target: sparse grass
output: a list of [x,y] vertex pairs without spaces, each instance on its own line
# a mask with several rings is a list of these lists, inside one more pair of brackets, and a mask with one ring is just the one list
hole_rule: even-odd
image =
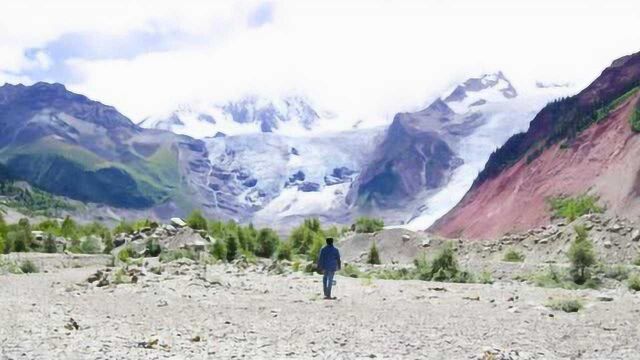
[[195,261],[197,258],[197,254],[192,250],[182,249],[176,250],[166,251],[160,254],[159,259],[160,262],[169,262],[184,258],[190,259]]
[[484,271],[482,271],[478,276],[476,280],[477,283],[484,284],[493,284],[494,280],[493,280],[491,272],[490,272],[486,270]]
[[550,198],[549,203],[554,214],[554,216],[563,218],[571,222],[583,215],[591,213],[601,213],[605,210],[598,205],[598,197],[585,194],[573,197],[565,196]]
[[640,291],[640,274],[636,273],[635,273],[630,276],[629,277],[627,283],[629,289],[636,291]]
[[629,276],[630,272],[629,268],[623,265],[618,264],[610,266],[603,265],[598,271],[603,274],[605,278],[613,279],[618,281],[622,281],[626,280]]
[[19,274],[23,271],[21,270],[19,265],[13,261],[8,260],[3,258],[0,255],[0,274],[3,273]]
[[340,275],[348,277],[357,278],[362,277],[364,274],[360,269],[355,266],[351,264],[345,264],[339,272]]
[[597,279],[591,278],[586,281],[582,284],[576,284],[572,279],[568,271],[554,266],[549,266],[547,269],[530,275],[523,275],[519,280],[531,281],[535,286],[546,288],[560,288],[572,290],[575,289],[583,289],[588,288],[595,289],[599,288],[601,284]]
[[25,274],[34,273],[38,273],[39,271],[38,267],[30,260],[25,260],[21,262],[20,267],[21,272]]
[[514,249],[510,249],[504,254],[503,261],[510,262],[523,262],[525,258],[524,254],[521,253]]
[[583,304],[581,300],[577,299],[554,299],[549,301],[546,305],[550,309],[558,311],[563,311],[568,313],[577,312],[583,308]]
[[121,284],[129,282],[129,280],[127,277],[126,271],[122,268],[118,268],[114,273],[114,277],[112,282],[115,284]]

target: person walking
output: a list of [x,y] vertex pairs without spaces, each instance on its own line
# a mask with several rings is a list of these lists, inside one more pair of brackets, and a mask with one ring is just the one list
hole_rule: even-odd
[[341,269],[341,262],[339,250],[333,245],[334,239],[329,236],[326,240],[326,245],[321,249],[317,266],[319,270],[323,275],[323,285],[324,299],[336,299],[331,297],[331,291],[335,272]]

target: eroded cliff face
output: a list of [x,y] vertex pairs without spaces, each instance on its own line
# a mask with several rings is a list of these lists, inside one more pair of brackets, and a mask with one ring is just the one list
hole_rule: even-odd
[[549,105],[538,114],[527,132],[515,136],[491,156],[485,168],[461,202],[431,227],[430,231],[448,237],[489,238],[546,224],[551,220],[547,200],[551,197],[562,195],[575,195],[587,192],[600,197],[600,201],[611,214],[629,217],[640,215],[640,160],[640,138],[632,128],[630,120],[637,110],[640,94],[637,87],[640,79],[640,54],[635,54],[616,61],[597,79],[587,88],[574,97]]

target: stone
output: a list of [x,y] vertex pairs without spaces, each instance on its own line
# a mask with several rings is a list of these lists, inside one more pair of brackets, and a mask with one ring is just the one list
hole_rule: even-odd
[[612,246],[612,242],[608,240],[606,241],[604,241],[603,246],[608,249],[609,248],[613,247]]
[[631,236],[631,240],[635,242],[640,241],[640,229],[634,229],[631,233],[630,238]]
[[184,220],[180,218],[175,217],[170,219],[171,223],[171,225],[177,228],[183,228],[187,226],[187,224]]

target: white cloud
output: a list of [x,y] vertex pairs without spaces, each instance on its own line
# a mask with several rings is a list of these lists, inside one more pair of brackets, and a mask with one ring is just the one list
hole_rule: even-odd
[[535,81],[570,82],[585,85],[615,58],[638,50],[640,35],[634,28],[640,18],[640,4],[635,1],[602,2],[589,0],[551,1],[466,0],[462,1],[282,1],[273,3],[271,21],[257,28],[249,26],[252,12],[261,5],[256,2],[204,1],[150,1],[132,2],[46,1],[42,0],[0,5],[3,15],[0,21],[0,55],[7,60],[0,63],[0,71],[27,72],[34,61],[24,58],[24,49],[41,47],[65,33],[97,33],[124,36],[138,30],[169,37],[178,32],[195,41],[176,42],[168,49],[143,51],[135,57],[99,59],[79,58],[65,60],[70,70],[77,75],[70,88],[117,107],[136,121],[149,114],[168,110],[194,98],[222,101],[249,92],[269,96],[298,92],[305,94],[322,107],[356,118],[390,119],[395,112],[414,109],[452,83],[479,73],[501,69],[518,86],[533,86]]

